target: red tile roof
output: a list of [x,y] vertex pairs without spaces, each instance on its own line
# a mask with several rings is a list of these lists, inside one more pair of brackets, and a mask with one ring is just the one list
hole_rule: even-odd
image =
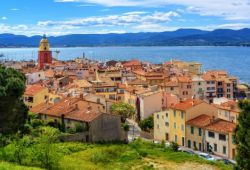
[[35,84],[33,85],[29,85],[27,86],[24,94],[26,95],[30,95],[31,96],[35,95],[41,91],[47,88],[45,87],[44,87],[39,84]]
[[121,65],[125,66],[123,67],[128,67],[132,66],[141,65],[141,62],[138,60],[130,60],[132,61],[127,61]]
[[43,114],[55,117],[61,117],[63,114],[65,118],[73,120],[89,122],[93,120],[99,116],[103,114],[100,110],[102,106],[103,105],[92,102],[89,102],[78,98],[67,97],[63,99],[60,102],[53,105],[51,104],[47,105],[44,103],[32,108],[30,111],[39,114]]
[[220,119],[218,119],[216,120],[205,128],[208,129],[206,130],[213,131],[226,134],[229,133],[233,132],[236,127],[236,124],[235,123]]
[[192,82],[190,78],[186,76],[181,76],[177,77],[178,82],[185,83],[191,83]]
[[198,127],[202,128],[210,124],[211,122],[212,117],[208,115],[203,114],[199,116],[186,122],[186,124],[187,124]]
[[194,99],[188,99],[186,100],[176,104],[173,106],[171,106],[171,108],[184,111],[189,109],[193,107],[202,103],[203,103],[203,101]]

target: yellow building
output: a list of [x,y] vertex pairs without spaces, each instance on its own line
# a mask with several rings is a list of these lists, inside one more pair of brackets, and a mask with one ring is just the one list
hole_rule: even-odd
[[154,113],[154,140],[161,141],[169,141],[169,119],[168,110],[163,110],[165,111],[162,111]]
[[189,99],[170,107],[169,111],[169,115],[168,113],[169,119],[169,132],[170,132],[169,136],[169,140],[172,141],[176,142],[180,145],[185,146],[186,144],[186,122],[202,114],[205,112],[209,111],[210,115],[214,114],[215,115],[216,115],[217,109],[213,106],[205,102],[199,100]]
[[173,63],[172,64],[176,67],[183,70],[184,71],[188,71],[190,74],[195,75],[201,74],[201,72],[202,64],[197,62],[187,62],[175,60],[171,62]]
[[42,103],[45,103],[48,99],[49,94],[48,89],[48,88],[42,86],[37,84],[33,85],[28,85],[26,89],[23,98],[24,96],[24,103],[30,108],[34,107]]
[[188,148],[192,148],[192,149],[201,151],[205,151],[205,127],[211,123],[212,117],[208,115],[203,114],[199,116],[186,122],[186,141],[187,141],[186,145]]

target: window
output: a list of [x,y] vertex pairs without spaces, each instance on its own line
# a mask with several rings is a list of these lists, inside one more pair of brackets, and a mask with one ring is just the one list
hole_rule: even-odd
[[197,148],[196,145],[196,141],[193,141],[193,148]]
[[230,87],[232,85],[229,83],[228,82],[227,87]]
[[199,143],[199,151],[203,150],[202,149],[202,145],[203,144]]
[[232,135],[232,144],[236,144],[236,140],[235,135]]
[[173,91],[174,89],[174,87],[171,87],[170,90]]
[[184,116],[184,112],[181,112],[181,117],[183,120]]
[[199,128],[199,136],[202,136],[202,130],[203,129]]
[[215,136],[214,132],[210,132],[209,130],[208,135],[210,138],[214,138]]
[[218,86],[221,86],[222,84],[222,82],[218,82]]
[[174,110],[174,117],[176,117],[176,110]]
[[226,146],[223,146],[223,154],[226,154]]
[[192,141],[188,140],[188,148],[191,148],[191,142]]
[[177,135],[175,135],[175,142],[179,141],[178,140]]
[[226,141],[226,135],[222,134],[219,134],[219,140]]
[[168,117],[168,113],[166,113],[166,117]]
[[182,137],[182,146],[186,145],[185,144],[185,139],[186,138]]
[[164,119],[164,116],[162,114],[162,119]]
[[168,128],[169,124],[168,122],[167,122],[165,122],[165,126],[167,126]]
[[217,144],[214,143],[214,151],[217,152]]
[[157,124],[157,129],[159,129],[159,124]]
[[157,119],[159,119],[159,114],[157,114]]
[[174,122],[174,127],[176,130],[176,122]]
[[227,111],[224,112],[225,117],[228,117],[229,112]]
[[191,125],[190,130],[191,134],[194,134],[194,127],[192,126]]
[[198,85],[201,85],[201,82],[198,82]]
[[227,98],[231,98],[231,95],[229,94],[227,94]]
[[182,123],[181,128],[181,130],[184,131],[184,125]]

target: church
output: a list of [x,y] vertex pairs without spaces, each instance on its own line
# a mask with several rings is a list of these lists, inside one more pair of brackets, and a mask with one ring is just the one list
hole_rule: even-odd
[[39,69],[44,69],[45,66],[52,63],[52,51],[50,51],[50,45],[48,40],[46,36],[47,35],[43,35],[43,38],[41,39],[38,53],[38,65]]

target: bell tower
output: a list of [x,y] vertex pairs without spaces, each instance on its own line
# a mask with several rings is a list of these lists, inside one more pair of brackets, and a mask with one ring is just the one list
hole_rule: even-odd
[[39,69],[43,69],[46,64],[51,64],[52,62],[52,52],[50,51],[50,47],[49,42],[46,36],[47,35],[43,35],[43,38],[41,39],[38,53],[38,65]]

